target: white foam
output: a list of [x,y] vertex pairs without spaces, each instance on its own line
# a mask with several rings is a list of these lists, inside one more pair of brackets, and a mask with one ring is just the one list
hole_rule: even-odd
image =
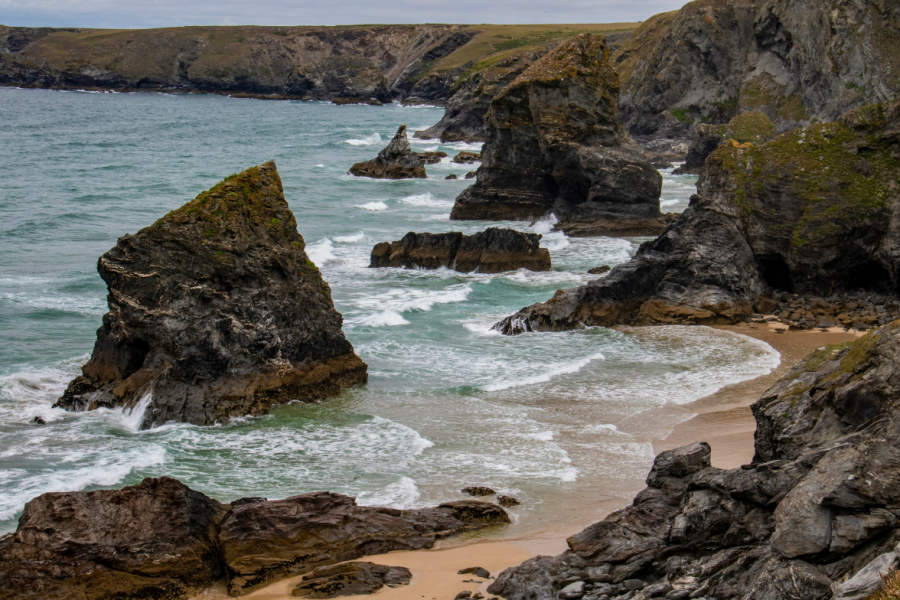
[[146,410],[152,401],[152,391],[148,391],[142,397],[133,407],[120,409],[122,411],[116,411],[120,416],[120,422],[127,430],[135,433],[139,432],[145,416]]
[[327,237],[320,242],[310,245],[306,247],[306,252],[310,260],[311,260],[318,266],[335,259],[336,257],[333,252],[333,244]]
[[604,354],[598,353],[589,357],[566,364],[559,364],[545,372],[538,375],[484,385],[479,388],[485,391],[498,391],[548,382],[555,377],[562,375],[576,373],[595,360],[605,360]]
[[384,202],[380,201],[376,201],[360,205],[354,205],[357,207],[369,211],[383,211],[388,209],[388,206]]
[[385,506],[398,509],[412,509],[420,506],[420,493],[418,487],[413,479],[403,476],[398,481],[387,486],[379,491],[367,491],[359,493],[357,497],[358,504],[364,506]]
[[353,243],[361,241],[365,236],[364,232],[360,232],[352,235],[344,236],[336,236],[333,238],[335,242],[342,243]]
[[443,200],[435,198],[429,191],[422,194],[412,195],[401,199],[402,203],[414,206],[445,208],[452,207],[455,201],[451,200]]
[[359,139],[352,139],[346,140],[342,142],[352,146],[367,146],[381,143],[382,139],[379,133],[377,132]]
[[534,222],[530,227],[534,233],[542,234],[546,234],[550,233],[558,222],[558,220],[555,214],[552,213]]
[[323,164],[316,164],[315,167],[322,168],[324,168],[325,165]]
[[363,308],[374,308],[398,313],[411,312],[426,312],[431,311],[434,305],[461,302],[465,301],[472,290],[470,284],[458,284],[439,290],[424,290],[413,288],[394,288],[383,294],[363,298],[357,301],[358,305]]
[[660,202],[660,206],[671,206],[677,204],[683,200],[671,199],[673,200],[661,200]]
[[359,319],[356,323],[365,326],[373,327],[400,326],[408,324],[410,323],[399,314],[393,311],[387,310]]

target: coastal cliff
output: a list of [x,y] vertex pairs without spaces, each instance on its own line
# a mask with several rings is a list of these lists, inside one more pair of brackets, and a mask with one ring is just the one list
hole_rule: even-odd
[[275,164],[270,162],[232,176],[132,236],[128,234],[98,260],[98,271],[109,288],[109,311],[104,317],[90,361],[82,369],[83,375],[72,381],[56,405],[72,412],[122,406],[143,412],[141,429],[171,421],[208,425],[236,416],[265,414],[271,406],[295,400],[311,401],[337,395],[341,389],[366,382],[368,369],[341,332],[342,318],[332,303],[330,288],[304,251],[305,244],[285,199]]
[[601,36],[582,34],[565,42],[529,67],[492,100],[487,118],[487,135],[476,182],[458,197],[451,213],[451,219],[526,219],[539,217],[552,212],[569,223],[630,220],[650,222],[651,229],[665,229],[659,211],[660,177],[625,131],[617,111],[618,79],[608,62],[609,50]]
[[487,591],[510,600],[577,600],[666,598],[670,600],[742,598],[748,600],[783,600],[787,598],[858,600],[880,587],[882,576],[898,565],[900,486],[900,438],[897,417],[900,347],[897,321],[844,348],[823,347],[789,371],[752,406],[757,425],[753,463],[727,471],[710,466],[710,446],[701,442],[657,455],[644,489],[629,505],[567,539],[569,550],[556,557],[539,556],[500,574]]
[[733,323],[750,317],[760,296],[777,291],[818,297],[853,290],[897,294],[900,289],[900,259],[895,250],[900,244],[900,229],[897,217],[900,204],[900,100],[852,110],[834,122],[797,129],[762,145],[729,143],[718,148],[707,160],[690,205],[657,239],[644,243],[631,261],[612,270],[608,276],[578,288],[558,291],[550,301],[529,307],[495,325],[503,333],[573,329],[587,325],[699,323]]

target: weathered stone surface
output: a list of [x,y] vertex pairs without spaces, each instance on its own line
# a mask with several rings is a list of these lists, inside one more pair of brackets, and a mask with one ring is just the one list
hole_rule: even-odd
[[357,506],[353,498],[327,492],[319,492],[258,504],[253,504],[234,509],[223,522],[219,538],[225,562],[229,594],[242,595],[273,580],[304,572],[315,567],[395,550],[412,550],[432,547],[436,539],[466,530],[509,522],[509,518],[503,509],[495,505],[474,500],[442,504],[438,507],[407,511],[385,508]]
[[406,125],[402,124],[392,140],[378,155],[375,159],[354,164],[350,169],[349,173],[355,176],[388,179],[426,178],[425,161],[420,155],[412,151],[407,136]]
[[367,562],[354,562],[317,568],[303,578],[301,582],[292,591],[292,596],[319,599],[325,599],[351,595],[372,594],[385,586],[392,587],[407,585],[412,577],[412,573],[405,567],[386,566]]
[[698,174],[702,168],[707,157],[719,146],[727,140],[734,140],[740,144],[747,143],[759,144],[770,140],[778,134],[778,130],[766,114],[759,111],[752,111],[737,115],[725,125],[695,124],[690,128],[691,142],[684,164],[674,170],[672,174]]
[[82,369],[83,375],[72,381],[56,406],[75,411],[121,406],[144,411],[141,428],[172,421],[209,425],[234,416],[265,414],[273,405],[294,400],[312,401],[336,395],[344,388],[366,382],[367,368],[341,332],[342,316],[334,309],[329,286],[304,251],[304,243],[285,199],[275,165],[271,162],[232,176],[136,234],[122,236],[115,247],[98,259],[98,271],[107,284],[109,312],[104,316],[91,359]]
[[301,66],[295,67],[286,80],[284,92],[289,96],[321,100],[328,99],[337,104],[350,104],[355,103],[378,104],[391,101],[391,94],[388,88],[388,83],[382,71],[369,59],[350,56],[329,56]]
[[229,507],[164,476],[159,479],[146,479],[140,484],[119,490],[44,494],[27,503],[15,533],[0,540],[0,599],[50,599],[110,600],[121,598],[183,598],[213,583],[223,575],[217,544],[218,527]]
[[446,152],[438,151],[427,151],[415,153],[419,155],[426,164],[435,164],[440,163],[442,159],[448,157],[448,155]]
[[[556,557],[538,557],[501,573],[487,590],[510,600],[575,599],[580,593],[586,598],[743,598],[757,600],[786,600],[791,598],[859,600],[878,587],[883,573],[897,565],[896,547],[900,539],[897,518],[900,507],[900,440],[891,398],[899,395],[885,383],[900,376],[899,322],[878,330],[835,355],[830,348],[817,352],[782,378],[753,406],[759,425],[756,437],[757,454],[753,464],[729,471],[710,467],[710,446],[700,443],[659,454],[647,479],[648,487],[630,505],[568,539],[569,550]],[[866,420],[835,423],[852,404],[841,399],[841,391],[862,384],[857,398],[876,397],[884,404]]]
[[460,151],[452,160],[452,162],[458,164],[471,164],[481,161],[481,154],[479,153],[464,151]]
[[464,493],[473,496],[484,496],[495,495],[496,493],[492,488],[484,486],[470,486],[460,490]]
[[616,267],[607,277],[578,288],[558,292],[549,302],[528,307],[496,325],[505,334],[533,330],[563,330],[587,325],[691,323],[732,323],[749,318],[758,299],[781,291],[820,295],[860,289],[896,294],[900,288],[900,256],[893,250],[900,245],[900,234],[895,207],[900,206],[900,100],[850,111],[835,123],[814,125],[787,133],[763,145],[729,143],[716,150],[707,160],[690,205],[658,239],[643,244],[631,262]]
[[547,271],[552,266],[549,251],[539,246],[541,235],[523,233],[509,229],[490,228],[484,231],[471,235],[454,232],[438,234],[410,232],[399,241],[378,243],[371,253],[370,267],[397,267],[435,269],[445,267],[462,272],[498,273],[523,268],[534,271]]
[[476,183],[459,196],[451,214],[452,219],[527,219],[553,212],[559,217],[574,223],[626,219],[658,219],[661,178],[626,132],[618,116],[618,78],[608,63],[609,51],[602,37],[584,33],[563,43],[529,67],[492,100],[487,118],[487,133]]

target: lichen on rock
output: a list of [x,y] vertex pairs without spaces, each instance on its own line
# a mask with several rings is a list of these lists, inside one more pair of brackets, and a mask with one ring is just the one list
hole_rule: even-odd
[[750,143],[759,144],[769,141],[778,135],[778,130],[766,114],[759,111],[752,111],[737,115],[724,125],[696,124],[691,128],[691,143],[684,164],[674,170],[672,174],[695,174],[700,172],[707,157],[718,147],[729,140],[733,140],[741,144]]
[[56,405],[72,412],[102,407],[123,407],[143,411],[142,429],[170,421],[209,425],[236,416],[265,414],[272,406],[293,400],[314,401],[338,394],[341,389],[366,382],[367,368],[343,335],[341,315],[334,308],[330,288],[304,251],[305,245],[284,196],[275,164],[270,162],[233,175],[136,234],[122,236],[115,247],[98,259],[98,270],[108,287],[109,312],[104,316],[91,358]]

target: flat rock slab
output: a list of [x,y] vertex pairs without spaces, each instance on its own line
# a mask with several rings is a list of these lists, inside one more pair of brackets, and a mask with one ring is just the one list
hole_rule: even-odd
[[403,567],[387,566],[366,562],[354,562],[317,568],[309,574],[303,577],[302,581],[292,591],[293,596],[317,599],[325,599],[351,595],[372,594],[385,586],[396,587],[409,584],[412,574],[409,569]]

